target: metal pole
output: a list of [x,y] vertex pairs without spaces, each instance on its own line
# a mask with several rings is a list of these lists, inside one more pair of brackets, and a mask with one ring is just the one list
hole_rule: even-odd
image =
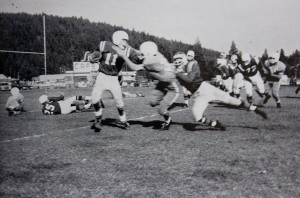
[[45,74],[45,78],[46,84],[45,88],[46,88],[45,92],[47,93],[47,66],[46,57],[47,59],[46,52],[46,34],[45,19],[45,15],[43,15],[43,24],[44,40],[44,58]]

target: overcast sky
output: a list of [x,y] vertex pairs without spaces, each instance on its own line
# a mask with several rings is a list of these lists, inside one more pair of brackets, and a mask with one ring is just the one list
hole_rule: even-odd
[[93,22],[105,22],[112,25],[118,25],[131,30],[144,31],[150,34],[191,44],[195,43],[197,36],[198,36],[203,47],[215,50],[228,52],[232,41],[235,41],[238,49],[244,52],[248,52],[260,56],[266,48],[270,53],[283,48],[286,55],[289,55],[297,49],[300,49],[300,0],[0,0],[0,12],[24,12],[32,14],[43,12],[50,15],[67,16],[74,16],[86,18]]

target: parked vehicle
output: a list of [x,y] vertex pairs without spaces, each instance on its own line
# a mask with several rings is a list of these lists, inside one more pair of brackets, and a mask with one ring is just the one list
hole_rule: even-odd
[[7,91],[11,90],[12,87],[10,82],[0,82],[0,90],[3,91]]

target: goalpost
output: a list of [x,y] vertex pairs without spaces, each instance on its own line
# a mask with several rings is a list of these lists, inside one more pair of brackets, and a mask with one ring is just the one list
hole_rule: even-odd
[[[4,50],[0,50],[0,52],[10,53],[14,53],[31,54],[44,55],[44,65],[45,79],[47,82],[47,64],[46,57],[47,59],[46,48],[46,32],[45,19],[45,15],[43,15],[43,26],[44,42],[44,52],[34,52],[22,51],[18,51]],[[47,85],[46,87],[46,93],[47,91]]]

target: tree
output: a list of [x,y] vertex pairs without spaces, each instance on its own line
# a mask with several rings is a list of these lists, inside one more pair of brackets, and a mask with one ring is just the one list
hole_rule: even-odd
[[232,41],[231,47],[229,51],[229,55],[238,54],[238,50],[234,41]]

